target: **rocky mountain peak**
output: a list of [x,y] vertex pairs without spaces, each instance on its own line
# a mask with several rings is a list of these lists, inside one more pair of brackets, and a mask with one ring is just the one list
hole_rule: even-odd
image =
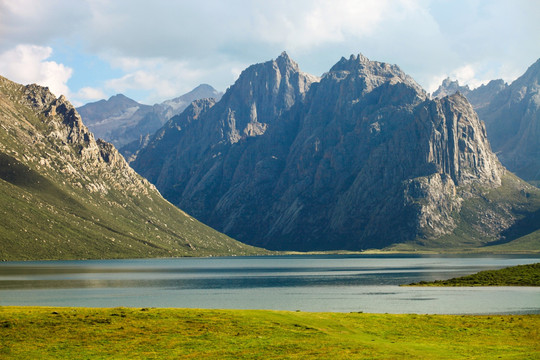
[[296,102],[303,99],[312,83],[320,80],[316,77],[302,72],[297,64],[284,51],[277,59],[253,65],[244,70],[234,84],[226,91],[221,100],[212,111],[215,115],[210,116],[221,118],[220,123],[224,126],[219,131],[227,142],[234,143],[243,138],[261,135],[265,132],[268,126],[278,115],[287,110]]
[[299,67],[297,63],[290,58],[286,51],[283,51],[275,60],[275,61],[281,69],[286,69],[284,68],[290,67],[294,69],[295,70],[299,71]]
[[414,89],[418,94],[422,94],[422,98],[426,96],[425,92],[419,84],[411,77],[405,73],[396,65],[375,61],[371,61],[362,54],[352,55],[347,59],[344,57],[329,70],[322,78],[329,78],[333,81],[339,81],[354,78],[360,78],[364,85],[365,92],[370,92],[374,89],[386,83],[390,85],[394,85],[400,83]]

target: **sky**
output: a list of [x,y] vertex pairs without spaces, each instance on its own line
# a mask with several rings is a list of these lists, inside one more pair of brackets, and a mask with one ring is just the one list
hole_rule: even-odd
[[234,83],[243,69],[253,64],[275,59],[285,50],[304,72],[319,76],[330,69],[342,57],[360,53],[372,60],[396,64],[429,92],[433,92],[445,77],[449,77],[473,88],[492,80],[501,78],[508,82],[513,81],[540,57],[540,1],[534,0],[196,0],[0,0],[0,75],[23,84],[35,83],[49,87],[55,95],[65,95],[76,107],[121,93],[141,103],[152,104],[179,96],[206,82],[222,92]]

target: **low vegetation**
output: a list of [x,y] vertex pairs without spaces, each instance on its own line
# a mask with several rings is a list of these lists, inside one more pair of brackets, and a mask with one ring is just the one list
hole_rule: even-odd
[[534,264],[522,265],[496,270],[489,270],[466,276],[447,280],[437,280],[433,282],[427,282],[423,281],[418,283],[410,284],[417,286],[540,286],[540,263]]
[[0,359],[91,359],[95,358],[140,359],[317,359],[325,358],[338,359],[531,359],[540,357],[540,315],[496,316],[397,315],[350,313],[313,313],[272,311],[117,308],[113,309],[22,307],[0,307]]

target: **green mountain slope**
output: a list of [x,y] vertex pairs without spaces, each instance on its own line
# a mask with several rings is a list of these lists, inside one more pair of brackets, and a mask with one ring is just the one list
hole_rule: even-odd
[[164,200],[154,186],[134,172],[111,144],[95,139],[82,122],[79,115],[64,97],[57,98],[45,88],[34,85],[22,86],[0,76],[0,260],[154,257],[177,256],[244,255],[262,253],[266,251],[242,244],[206,226]]

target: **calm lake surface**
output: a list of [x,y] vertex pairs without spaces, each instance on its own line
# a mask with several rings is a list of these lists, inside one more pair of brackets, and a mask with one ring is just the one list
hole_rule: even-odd
[[540,262],[540,256],[481,256],[453,257],[449,256],[333,255],[309,256],[295,256],[113,260],[26,262],[0,262],[0,305],[78,306],[91,307],[149,307],[261,309],[342,312],[459,314],[513,314],[540,313],[540,288],[530,287],[422,288],[398,286],[412,282],[451,278],[490,269]]

